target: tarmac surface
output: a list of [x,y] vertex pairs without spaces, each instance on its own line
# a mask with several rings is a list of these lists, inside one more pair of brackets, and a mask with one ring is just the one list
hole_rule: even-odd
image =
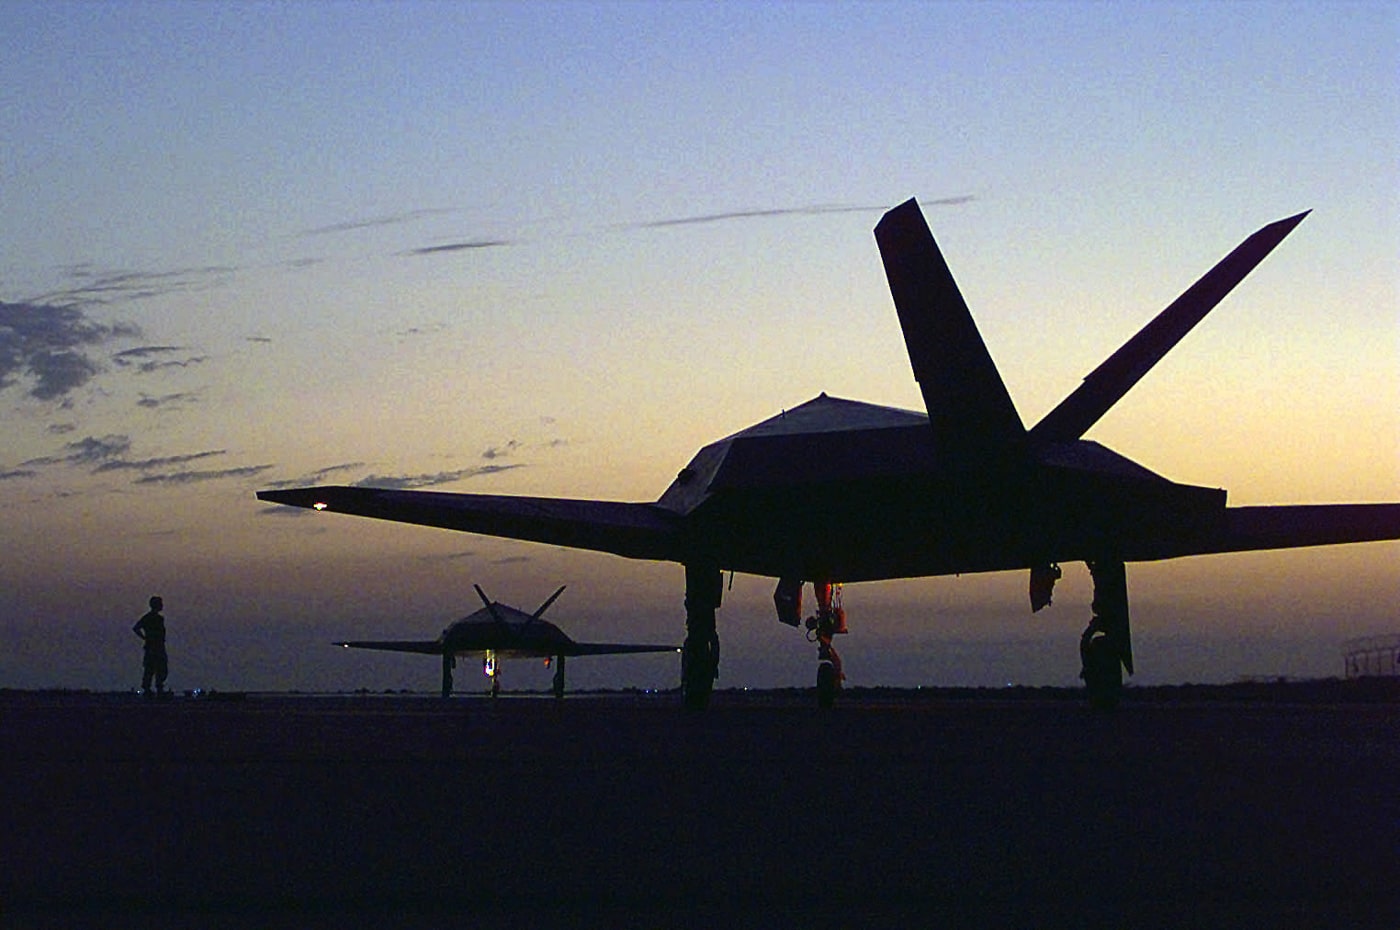
[[1400,927],[1400,691],[1394,682],[1131,690],[1117,713],[1091,712],[1077,695],[1058,691],[852,691],[834,710],[820,711],[809,692],[718,692],[708,712],[688,715],[673,695],[572,695],[562,701],[524,697],[211,695],[150,702],[131,695],[0,691],[0,926],[219,927],[461,926],[1066,926]]

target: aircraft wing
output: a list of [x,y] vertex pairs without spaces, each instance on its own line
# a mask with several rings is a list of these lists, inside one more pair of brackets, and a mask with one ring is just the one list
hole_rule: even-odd
[[577,656],[619,654],[679,652],[682,647],[667,645],[651,645],[604,643],[573,643],[570,649],[561,653],[567,656]]
[[443,654],[443,645],[441,641],[363,641],[337,642],[333,644],[347,648],[356,648],[409,653],[439,655]]
[[1226,541],[1230,547],[1218,551],[1245,551],[1257,549],[1272,549],[1400,539],[1400,503],[1380,504],[1265,506],[1228,508]]
[[[488,650],[503,658],[542,658],[562,655],[571,657],[576,656],[647,653],[678,652],[681,647],[670,645],[626,644],[614,643],[570,643],[536,647],[506,644],[497,649]],[[418,654],[443,655],[444,647],[442,641],[351,641],[333,643],[342,647]],[[485,655],[488,649],[475,647],[466,649],[454,649],[453,653],[458,656]]]
[[1294,548],[1375,541],[1391,541],[1400,539],[1400,503],[1377,504],[1293,505],[1233,507],[1225,509],[1223,526],[1200,537],[1184,540],[1163,540],[1161,552],[1144,553],[1145,560],[1193,555]]
[[679,562],[681,547],[679,527],[674,514],[653,504],[400,490],[335,486],[257,492],[257,498],[262,501],[495,536],[611,553],[631,558]]

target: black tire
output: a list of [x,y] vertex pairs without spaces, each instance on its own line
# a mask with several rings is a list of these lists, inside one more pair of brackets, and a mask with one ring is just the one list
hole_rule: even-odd
[[816,688],[818,705],[822,708],[831,708],[834,704],[839,687],[839,680],[834,666],[829,662],[822,662],[818,667]]
[[701,675],[697,681],[697,676],[689,676],[683,687],[683,704],[686,709],[692,711],[702,711],[706,709],[713,689],[713,679]]
[[714,687],[715,675],[714,658],[707,650],[693,656],[687,655],[683,660],[682,690],[683,706],[689,711],[702,711],[706,709]]
[[1109,649],[1105,639],[1097,639],[1092,643],[1085,670],[1086,690],[1090,705],[1097,710],[1110,711],[1118,706],[1123,689],[1122,666],[1118,656]]

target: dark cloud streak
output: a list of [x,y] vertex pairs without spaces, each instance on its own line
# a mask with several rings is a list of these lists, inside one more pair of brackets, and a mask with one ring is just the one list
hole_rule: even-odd
[[184,368],[200,364],[208,360],[208,355],[195,355],[180,359],[164,358],[174,353],[187,352],[187,348],[179,346],[142,346],[121,351],[112,356],[113,362],[121,368],[134,368],[137,373],[148,374],[159,370],[171,368]]
[[113,434],[101,437],[88,437],[64,445],[62,454],[22,462],[19,468],[3,473],[0,477],[31,477],[34,473],[33,466],[67,465],[77,467],[91,466],[92,475],[120,472],[138,472],[142,474],[131,482],[136,485],[178,485],[257,475],[272,468],[270,464],[201,471],[180,470],[155,472],[154,470],[176,468],[192,463],[226,455],[226,450],[212,450],[142,459],[130,459],[126,457],[132,445],[129,436]]
[[187,471],[146,475],[135,480],[133,484],[144,485],[148,484],[179,485],[205,482],[231,478],[240,478],[254,476],[272,468],[271,464],[237,467],[211,471]]
[[187,292],[212,286],[219,279],[234,273],[237,269],[230,266],[200,266],[163,271],[129,271],[95,272],[82,267],[70,269],[70,274],[78,283],[71,287],[44,295],[39,301],[66,306],[76,306],[125,302]]
[[487,239],[480,239],[411,249],[401,254],[412,255],[429,255],[470,250],[477,250],[504,247],[514,244],[511,240]]
[[118,434],[110,434],[102,437],[88,437],[65,444],[60,455],[32,459],[22,463],[21,466],[43,466],[60,464],[75,465],[86,465],[99,464],[123,455],[130,449],[131,442],[129,436]]
[[[303,475],[297,478],[272,481],[265,484],[266,489],[273,490],[318,485],[327,478],[340,472],[356,470],[365,467],[365,462],[352,462],[325,467]],[[278,510],[284,510],[288,508],[279,507]]]
[[93,470],[94,474],[107,472],[127,470],[147,471],[156,468],[162,468],[225,455],[227,450],[210,450],[196,453],[151,458],[142,460],[130,460],[113,458],[102,462]]
[[[868,213],[887,210],[888,206],[876,205],[817,204],[797,207],[739,210],[635,223],[623,228],[638,229],[653,229],[724,222],[748,219],[774,218],[792,216],[855,213]],[[922,202],[924,206],[948,206],[964,204],[975,200],[974,195],[962,195],[953,197],[941,198]]]
[[507,457],[513,454],[521,447],[521,443],[517,440],[511,439],[501,446],[495,446],[488,448],[482,452],[481,457],[488,460],[494,460],[500,458]]
[[313,237],[364,229],[409,223],[428,216],[452,214],[462,212],[460,208],[425,208],[359,220],[347,221],[306,230],[298,234],[302,237]]
[[498,473],[527,466],[520,464],[508,464],[506,465],[487,465],[431,474],[390,476],[386,475],[370,475],[351,484],[352,487],[366,487],[397,490],[407,490],[434,486],[451,483],[456,481]]
[[171,394],[156,396],[147,395],[143,393],[136,403],[140,407],[148,409],[159,409],[167,407],[198,403],[199,395],[193,392],[177,392]]

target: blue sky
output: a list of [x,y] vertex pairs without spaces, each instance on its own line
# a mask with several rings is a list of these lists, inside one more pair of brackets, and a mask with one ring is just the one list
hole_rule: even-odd
[[[379,480],[452,490],[651,500],[700,446],[822,392],[914,409],[920,405],[870,231],[883,208],[918,195],[1021,413],[1033,423],[1111,351],[1254,228],[1307,208],[1314,214],[1090,436],[1175,480],[1229,488],[1232,504],[1400,500],[1400,310],[1396,274],[1400,17],[1389,4],[236,4],[6,2],[0,9],[0,535],[0,617],[17,647],[0,664],[0,685],[127,687],[139,662],[128,629],[153,591],[167,599],[176,685],[230,687],[432,686],[433,669],[321,653],[328,637],[435,632],[472,608],[471,582],[525,606],[570,583],[552,617],[580,637],[653,639],[682,633],[679,569],[368,521],[296,519],[259,506],[251,492],[278,482]],[[1174,642],[1157,668],[1141,646],[1145,680],[1330,672],[1341,639],[1395,630],[1395,544],[1190,560],[1130,569],[1138,639]],[[1088,600],[1087,572],[1071,568],[1049,619],[1026,619],[1023,577],[1006,575],[852,586],[849,666],[873,683],[948,678],[958,669],[909,658],[968,640],[992,657],[982,678],[1067,683]],[[769,618],[770,580],[737,578],[720,619],[731,684],[806,682],[811,649]],[[609,665],[599,676],[670,680],[675,670]],[[1222,637],[1255,643],[1254,651],[1212,646]],[[1030,643],[1011,673],[996,663]]]

